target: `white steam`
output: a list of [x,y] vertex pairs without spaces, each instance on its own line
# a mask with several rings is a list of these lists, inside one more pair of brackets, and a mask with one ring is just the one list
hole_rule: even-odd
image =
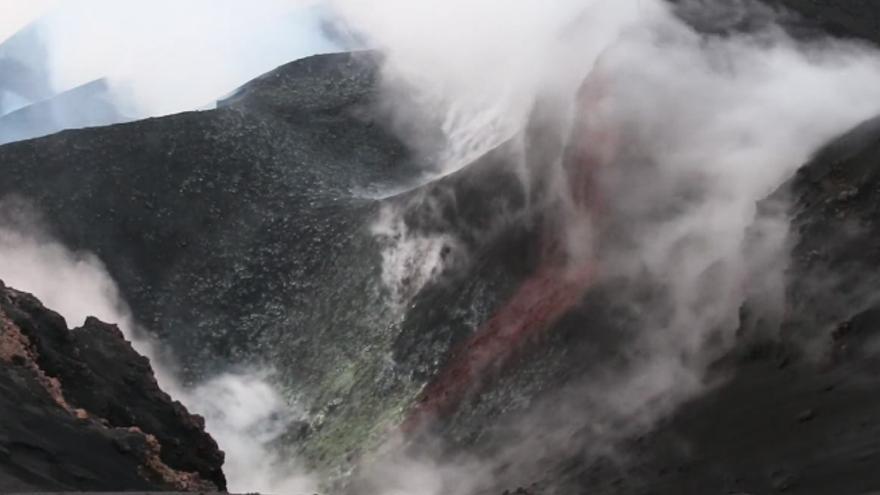
[[131,329],[131,315],[124,306],[119,303],[120,298],[116,285],[109,277],[97,257],[89,253],[73,253],[60,244],[42,236],[31,235],[0,225],[0,278],[10,287],[33,293],[49,308],[61,314],[71,327],[82,324],[88,316],[95,316],[103,321],[118,323]]
[[[413,127],[440,120],[446,141],[438,174],[451,172],[522,131],[532,111],[551,109],[564,138],[559,149],[530,164],[532,175],[562,176],[537,193],[559,197],[566,231],[590,242],[604,235],[579,235],[594,228],[592,217],[577,209],[570,172],[554,156],[565,156],[565,149],[581,147],[605,157],[598,173],[607,227],[626,239],[622,246],[608,245],[598,260],[602,277],[652,283],[660,296],[650,303],[633,302],[644,321],[628,351],[631,361],[570,393],[570,404],[553,404],[551,417],[531,417],[521,439],[514,441],[508,456],[521,460],[537,451],[565,450],[572,433],[591,423],[597,436],[612,439],[628,432],[613,428],[624,417],[632,427],[645,427],[703,388],[704,367],[733,345],[741,307],[755,286],[763,289],[768,300],[781,301],[787,222],[782,218],[761,221],[766,245],[747,248],[747,230],[756,223],[756,204],[775,190],[826,141],[880,112],[880,53],[867,45],[829,40],[798,42],[773,25],[752,33],[705,36],[674,15],[670,6],[661,0],[573,0],[569,1],[439,0],[373,2],[338,0],[333,5],[351,26],[386,52],[385,79],[388,101],[397,118]],[[582,131],[583,125],[620,138],[612,154]],[[702,13],[712,18],[720,2],[701,2]],[[417,92],[420,108],[410,105],[414,98],[399,98],[401,88]],[[578,91],[589,78],[594,100],[585,101]],[[595,251],[569,246],[569,257]],[[404,252],[416,232],[400,238]],[[741,2],[739,17],[751,15],[746,4]],[[429,255],[426,267],[437,261]],[[411,486],[412,494],[425,487]]]
[[298,418],[296,412],[269,383],[269,376],[264,372],[251,372],[243,374],[223,374],[200,385],[189,393],[186,398],[200,414],[204,415],[209,432],[227,453],[224,471],[229,479],[229,490],[243,492],[256,490],[263,493],[308,495],[316,492],[317,484],[314,478],[294,466],[270,448]]
[[[136,325],[115,284],[100,261],[91,253],[73,252],[32,227],[37,218],[29,215],[31,226],[25,231],[20,228],[22,218],[10,225],[0,224],[0,278],[7,286],[34,294],[48,308],[62,315],[70,327],[80,326],[87,316],[94,316],[106,322],[117,324],[138,351],[149,358],[160,386],[175,399],[185,404],[190,411],[205,416],[206,428],[226,454],[224,469],[230,491],[294,494],[314,493],[317,485],[313,478],[300,471],[287,459],[280,459],[272,445],[297,418],[294,407],[286,401],[272,384],[270,372],[257,370],[223,374],[193,387],[184,387],[175,377],[172,364],[166,362],[160,343],[150,340],[143,331],[136,331]],[[0,209],[21,207],[7,202],[0,202]]]
[[657,8],[654,2],[623,1],[612,4],[599,1],[561,0],[550,5],[540,0],[520,0],[513,2],[498,0],[423,0],[419,1],[389,0],[374,2],[363,0],[335,0],[331,2],[337,15],[386,55],[385,82],[392,95],[409,89],[418,95],[419,108],[395,108],[397,118],[408,123],[428,119],[431,124],[440,124],[446,136],[445,149],[441,157],[442,172],[447,173],[462,167],[522,129],[534,106],[536,97],[557,93],[570,95],[575,92],[599,55],[619,35],[622,26]]
[[382,244],[382,283],[390,292],[390,303],[396,309],[404,309],[411,301],[426,285],[437,280],[440,275],[454,264],[454,258],[462,249],[455,236],[439,233],[423,233],[410,229],[401,217],[401,212],[393,206],[387,205],[380,210],[379,217],[372,226],[372,232]]

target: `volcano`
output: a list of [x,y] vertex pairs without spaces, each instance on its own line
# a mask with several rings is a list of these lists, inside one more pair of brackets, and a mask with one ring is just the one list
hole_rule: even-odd
[[[720,316],[696,339],[680,328],[673,284],[646,261],[636,270],[623,270],[619,259],[638,258],[642,233],[684,212],[707,193],[689,182],[666,186],[650,133],[604,113],[615,97],[613,66],[598,64],[582,83],[570,127],[541,120],[554,110],[536,102],[524,129],[457,171],[437,173],[428,154],[401,136],[385,105],[384,54],[366,51],[315,56],[294,61],[245,84],[212,109],[95,128],[74,129],[0,146],[0,232],[36,230],[74,251],[93,253],[111,275],[139,327],[136,335],[161,344],[184,385],[197,385],[233,369],[270,366],[277,386],[304,408],[301,420],[291,422],[271,447],[322,476],[330,492],[383,493],[375,473],[394,438],[404,456],[450,466],[476,459],[482,477],[468,493],[593,494],[783,493],[858,495],[880,490],[880,476],[872,466],[880,452],[876,281],[880,252],[880,228],[876,221],[880,184],[880,118],[870,119],[825,143],[778,188],[757,200],[741,248],[757,260],[768,223],[786,219],[785,266],[757,265],[734,283],[723,278],[723,262],[698,269],[699,297],[686,306],[692,314],[711,313],[712,298],[745,287],[732,329]],[[91,319],[74,331],[29,295],[0,286],[2,342],[28,337],[29,352],[0,356],[0,386],[7,390],[0,431],[0,490],[223,490],[222,453],[199,419],[160,390],[148,367],[113,326]],[[766,2],[767,13],[786,7],[783,26],[793,38],[826,43],[828,35],[877,43],[879,9],[861,2],[779,2]],[[683,0],[675,8],[709,42],[760,28],[763,17],[742,19]],[[783,285],[779,312],[761,282],[778,268]],[[659,197],[643,210],[626,201],[634,189]],[[58,430],[56,441],[27,427],[44,423]],[[655,360],[656,349],[674,356],[675,367]],[[711,242],[687,239],[707,252]]]

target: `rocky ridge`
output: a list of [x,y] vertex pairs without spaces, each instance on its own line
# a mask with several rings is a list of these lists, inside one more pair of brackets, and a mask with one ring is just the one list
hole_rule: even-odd
[[159,389],[148,360],[136,352],[117,327],[90,318],[80,327],[69,331],[61,316],[45,308],[32,296],[6,287],[0,282],[0,392],[2,427],[0,434],[0,491],[65,490],[161,490],[212,491],[225,488],[225,480],[221,469],[223,454],[205,430],[202,418],[191,414],[180,404]]

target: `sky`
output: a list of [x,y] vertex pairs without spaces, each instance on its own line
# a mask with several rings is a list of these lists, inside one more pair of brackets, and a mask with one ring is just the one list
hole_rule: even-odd
[[48,50],[51,79],[55,90],[62,91],[98,78],[107,78],[117,95],[124,95],[132,117],[154,116],[207,107],[245,82],[282,64],[305,56],[339,50],[324,35],[320,27],[326,11],[322,6],[308,0],[265,0],[253,1],[231,0],[133,0],[122,2],[111,0],[0,0],[0,39],[4,39],[33,22]]

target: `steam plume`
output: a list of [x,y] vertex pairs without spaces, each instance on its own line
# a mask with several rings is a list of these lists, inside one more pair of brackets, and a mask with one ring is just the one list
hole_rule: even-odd
[[[826,39],[795,40],[775,20],[784,15],[748,2],[687,2],[689,25],[661,0],[523,2],[442,0],[366,2],[340,0],[333,3],[341,17],[387,55],[384,73],[389,105],[406,128],[439,125],[444,130],[437,175],[464,168],[472,159],[522,133],[535,108],[551,109],[553,125],[561,130],[560,148],[531,163],[529,176],[551,177],[537,194],[558,198],[568,257],[598,256],[600,280],[654,285],[656,298],[632,301],[640,326],[620,363],[554,397],[553,405],[523,419],[524,425],[496,464],[518,465],[527,479],[529,458],[536,452],[571,454],[573,433],[590,424],[592,444],[612,446],[615,441],[651,424],[703,389],[706,366],[734,345],[740,310],[754,286],[772,292],[766,301],[782,301],[787,223],[784,215],[760,221],[768,243],[747,249],[747,231],[756,222],[757,204],[775,190],[825,142],[880,111],[880,56],[872,46]],[[600,230],[592,216],[577,206],[571,170],[560,157],[578,146],[600,155],[603,144],[578,132],[586,127],[618,135],[615,150],[596,178],[607,204],[603,206],[606,226]],[[403,89],[417,92],[420,106],[395,107]],[[585,81],[596,93],[588,106],[582,99]],[[412,493],[438,493],[436,489],[413,485]],[[704,35],[692,25],[698,24],[721,34]],[[738,33],[725,30],[746,25],[750,28]],[[418,136],[402,134],[418,147]],[[622,420],[632,428],[618,428]]]

